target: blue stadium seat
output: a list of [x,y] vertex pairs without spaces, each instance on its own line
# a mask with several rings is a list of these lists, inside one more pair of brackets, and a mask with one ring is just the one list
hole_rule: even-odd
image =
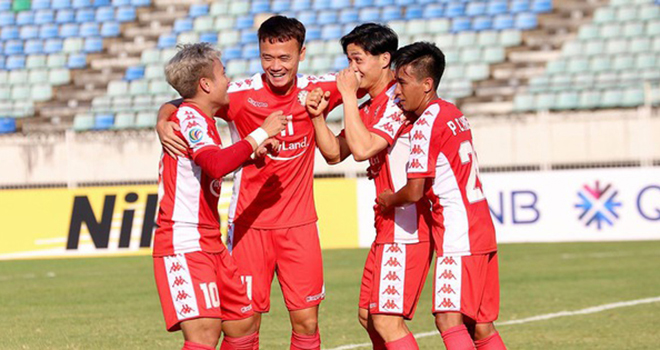
[[194,18],[207,15],[209,12],[209,5],[207,4],[193,4],[190,6],[189,13],[189,17]]
[[32,0],[31,2],[31,6],[32,10],[51,9],[51,1],[49,0]]
[[330,0],[330,8],[338,10],[339,10],[352,7],[351,1],[352,0]]
[[102,38],[96,37],[92,37],[85,39],[85,40],[83,48],[83,52],[89,53],[100,52],[103,50],[103,42]]
[[114,124],[114,115],[112,114],[98,114],[95,116],[94,123],[94,129],[97,130],[106,130],[111,128]]
[[443,17],[444,15],[444,6],[441,4],[429,4],[425,6],[425,9],[423,14],[423,18],[425,18],[429,19]]
[[214,44],[214,45],[218,43],[218,34],[215,32],[205,32],[200,34],[200,42],[204,42]]
[[0,0],[0,11],[10,11],[12,7],[12,4],[10,0]]
[[322,10],[324,11],[319,11],[318,14],[317,22],[319,25],[323,25],[337,23],[338,19],[338,16],[336,11],[332,10]]
[[139,7],[143,7],[148,6],[151,4],[151,0],[131,0],[130,2],[132,6]]
[[465,13],[465,4],[458,2],[452,2],[448,4],[447,5],[444,15],[447,17],[451,18],[463,16]]
[[359,11],[359,21],[362,22],[376,22],[380,20],[380,9],[376,8],[364,8]]
[[248,73],[251,75],[258,74],[256,73],[260,73],[264,70],[262,70],[261,61],[258,59],[254,59],[249,61],[248,69]]
[[112,7],[107,6],[105,7],[100,7],[96,9],[95,17],[95,21],[100,22],[114,21],[115,17],[115,9]]
[[[5,62],[5,57],[0,55],[0,70],[4,70],[6,69]],[[0,49],[2,45],[0,43]]]
[[478,31],[486,30],[491,29],[493,24],[492,21],[492,17],[490,16],[478,16],[480,17],[476,17],[473,19],[472,28],[473,30]]
[[95,14],[94,10],[90,8],[85,8],[87,9],[80,9],[76,11],[75,20],[75,22],[79,23],[83,23],[92,22],[95,20]]
[[228,47],[223,50],[222,56],[223,60],[228,61],[241,58],[242,52],[242,50],[240,46],[231,46],[233,47]]
[[315,10],[323,10],[330,9],[330,2],[327,0],[313,0],[311,8]]
[[72,3],[72,8],[79,9],[92,7],[92,3],[91,0],[73,0]]
[[243,45],[241,56],[241,58],[246,59],[256,59],[260,57],[259,50],[259,45],[257,44],[248,44],[244,46]]
[[74,22],[75,18],[75,13],[73,10],[67,9],[63,9],[58,11],[57,12],[55,22],[61,24]]
[[235,28],[240,30],[252,28],[254,25],[254,16],[252,15],[245,15],[243,16],[238,16],[236,19]]
[[72,69],[79,69],[84,68],[88,65],[87,64],[86,54],[80,53],[75,53],[77,54],[73,54],[69,55],[67,62],[67,68]]
[[60,39],[47,39],[44,45],[44,53],[50,54],[54,53],[58,53],[62,51],[63,47],[63,41]]
[[23,12],[19,12],[16,16],[16,21],[15,19],[16,25],[17,25],[21,26],[34,24],[35,14],[34,12],[30,11],[21,11]]
[[145,67],[143,66],[132,66],[127,68],[124,79],[127,81],[131,81],[141,79],[144,77],[145,71]]
[[298,11],[307,10],[311,8],[311,0],[292,0],[291,6],[291,10],[296,11]]
[[38,39],[34,39],[30,40],[27,40],[25,43],[24,53],[29,55],[30,54],[39,54],[43,53],[43,41]]
[[307,26],[306,39],[308,41],[316,40],[320,40],[321,38],[321,28],[317,26]]
[[0,28],[1,28],[5,26],[10,26],[15,24],[15,16],[13,12],[7,11],[2,11],[4,12],[0,12]]
[[341,11],[339,17],[339,22],[342,23],[346,23],[357,22],[359,18],[359,12],[357,9],[351,8],[347,8],[342,10]]
[[343,32],[342,31],[342,27],[339,25],[331,24],[333,25],[327,25],[322,27],[321,38],[324,40],[333,40],[341,38]]
[[512,15],[506,14],[501,14],[503,15],[499,15],[495,16],[493,23],[493,29],[501,30],[506,29],[512,28],[514,24],[514,20]]
[[25,56],[8,56],[6,61],[5,68],[8,70],[24,69],[25,67]]
[[12,133],[16,132],[16,121],[14,118],[6,117],[2,117],[4,118],[0,118],[0,134],[5,134]]
[[351,32],[354,28],[360,24],[361,23],[347,23],[349,24],[344,24],[342,27],[342,36],[347,34]]
[[55,24],[45,24],[40,27],[39,36],[39,38],[44,39],[48,39],[58,37],[59,33],[59,29],[57,25]]
[[89,23],[85,23],[81,25],[79,35],[84,38],[100,36],[99,26],[97,23],[93,22]]
[[54,9],[67,9],[71,8],[71,1],[69,0],[52,0],[51,7]]
[[79,25],[74,23],[70,23],[68,24],[64,24],[60,26],[59,36],[63,38],[68,38],[75,37],[79,36]]
[[297,14],[296,18],[302,23],[306,26],[310,25],[314,25],[316,24],[317,16],[317,11],[302,11]]
[[166,33],[168,34],[161,34],[158,40],[158,44],[157,46],[158,48],[163,49],[172,47],[176,46],[177,42],[177,37],[175,34],[171,33]]
[[255,14],[266,13],[270,11],[270,1],[268,0],[253,0],[251,4],[250,11],[251,14]]
[[4,55],[18,55],[23,54],[24,44],[23,46],[23,41],[19,40],[10,40],[5,42],[4,49]]
[[120,35],[120,24],[117,22],[104,22],[101,27],[100,33],[101,37],[116,37]]
[[552,10],[552,0],[533,0],[531,6],[531,10],[536,13],[540,13],[549,12]]
[[5,40],[18,39],[19,37],[19,28],[15,26],[6,26],[5,28],[4,26],[0,32],[0,39]]
[[130,0],[112,0],[111,3],[113,7],[128,6],[130,5]]
[[459,17],[452,20],[451,31],[455,33],[458,32],[466,31],[470,30],[471,26],[471,19],[468,17]]
[[28,25],[30,26],[24,26],[20,27],[19,37],[22,39],[31,39],[38,38],[39,32],[39,28],[38,26],[34,26]]
[[512,13],[516,13],[525,12],[529,11],[530,6],[529,1],[530,0],[513,0],[510,5],[510,8],[509,12]]
[[378,7],[383,7],[391,5],[394,5],[394,0],[375,0],[374,5]]
[[388,6],[382,9],[381,20],[386,22],[388,21],[397,20],[402,18],[401,9],[400,7],[396,6]]
[[116,20],[119,22],[127,22],[134,21],[136,18],[136,11],[135,7],[127,6],[122,6],[117,9],[116,16]]
[[487,5],[485,2],[469,2],[466,7],[465,14],[466,15],[471,17],[484,15],[486,13]]
[[100,7],[111,6],[111,0],[94,0],[94,7]]
[[274,0],[271,6],[272,11],[275,13],[283,13],[281,12],[289,11],[291,7],[291,2],[288,0]]
[[374,5],[374,0],[354,0],[353,7],[358,8],[370,7]]
[[495,15],[507,13],[508,11],[508,4],[506,0],[492,0],[488,3],[487,10],[487,14],[491,15]]
[[181,19],[177,19],[174,23],[173,30],[174,33],[180,33],[190,31],[194,30],[193,29],[193,20],[190,18],[179,18]]
[[343,55],[339,55],[335,57],[333,64],[333,70],[335,71],[339,71],[343,69],[348,67],[348,62],[347,58]]
[[404,17],[406,20],[419,19],[423,17],[423,8],[420,6],[416,5],[412,5],[407,7],[406,8],[405,13],[405,17]]
[[240,33],[240,41],[242,44],[257,43],[258,43],[258,38],[257,31],[252,29],[245,29],[247,30],[242,30]]
[[414,4],[417,2],[414,0],[395,0],[395,4],[399,6],[409,6]]
[[45,24],[54,22],[55,16],[54,11],[50,10],[40,10],[35,13],[34,23],[37,24]]
[[537,21],[537,15],[533,13],[520,13],[516,15],[514,25],[515,28],[524,30],[529,29],[536,28],[538,24]]

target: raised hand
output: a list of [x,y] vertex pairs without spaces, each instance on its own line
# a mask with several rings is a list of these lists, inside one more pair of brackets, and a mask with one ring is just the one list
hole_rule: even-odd
[[329,103],[330,93],[329,91],[324,92],[321,88],[317,88],[308,93],[305,105],[308,112],[312,118],[315,118],[321,116],[327,107]]
[[267,133],[269,137],[275,136],[281,132],[285,128],[287,124],[291,119],[291,117],[284,116],[283,111],[276,111],[269,115],[265,120],[261,126]]
[[358,91],[360,85],[361,79],[360,73],[350,68],[347,68],[339,72],[336,79],[338,91],[343,95],[356,95]]

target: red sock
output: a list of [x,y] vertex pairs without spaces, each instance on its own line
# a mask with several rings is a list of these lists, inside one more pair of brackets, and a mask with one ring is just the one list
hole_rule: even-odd
[[290,350],[320,350],[321,342],[320,335],[318,331],[313,335],[303,335],[292,332]]
[[247,336],[234,338],[225,336],[221,344],[220,350],[251,350],[258,349],[259,343],[259,334],[260,333],[256,332],[252,334]]
[[385,343],[386,350],[419,350],[418,344],[417,344],[415,339],[412,333],[410,333],[404,337],[397,340]]
[[367,329],[368,334],[372,342],[373,346],[373,350],[386,350],[385,342],[383,338],[373,329]]
[[442,338],[444,343],[447,350],[475,350],[475,346],[471,338],[465,325],[460,325],[451,328],[441,333]]
[[479,340],[475,340],[475,345],[478,350],[507,350],[498,332],[496,333],[484,339]]
[[207,345],[191,342],[189,341],[185,341],[182,350],[215,350],[215,348]]

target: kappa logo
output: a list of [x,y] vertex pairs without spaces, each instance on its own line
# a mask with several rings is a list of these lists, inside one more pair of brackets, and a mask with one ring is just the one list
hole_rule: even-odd
[[196,126],[202,126],[195,120],[193,120],[187,123],[189,124],[186,125],[186,129],[188,129],[192,128]]
[[383,280],[396,281],[400,281],[400,279],[398,275],[393,271],[389,271],[385,276],[383,279]]
[[179,301],[186,299],[190,297],[190,295],[185,292],[186,291],[180,290],[177,295],[176,300]]
[[396,257],[390,257],[388,261],[384,264],[386,266],[399,267],[403,266],[401,264]]
[[400,295],[399,291],[392,285],[388,285],[388,287],[384,290],[382,294],[385,295]]
[[382,126],[382,128],[390,134],[392,134],[394,133],[394,129],[391,123],[389,123],[389,122]]
[[189,283],[182,277],[180,276],[177,276],[174,281],[172,287],[179,286]]
[[180,315],[181,314],[184,316],[188,314],[193,312],[194,311],[188,304],[184,304],[180,311]]
[[396,304],[393,300],[389,299],[383,304],[382,308],[388,310],[397,309],[397,305]]
[[426,118],[422,117],[417,120],[416,124],[420,126],[429,126],[429,124]]
[[422,168],[422,165],[418,158],[414,158],[410,163],[410,167],[414,169],[417,169]]
[[441,260],[440,265],[458,265],[455,260],[454,257],[450,256],[446,256],[448,257],[444,257],[442,261]]
[[623,204],[617,200],[618,190],[614,189],[611,184],[601,188],[600,181],[596,181],[595,187],[591,187],[584,185],[582,190],[577,192],[581,202],[575,205],[576,208],[581,209],[581,213],[579,218],[587,227],[595,223],[598,230],[602,230],[603,222],[613,227],[614,221],[620,217],[615,210]]
[[426,154],[422,149],[420,145],[414,145],[411,151],[411,154],[415,155],[422,154]]
[[177,272],[183,269],[183,266],[178,262],[174,262],[171,267],[169,271],[169,273]]
[[427,140],[427,139],[424,135],[421,130],[416,130],[414,134],[413,135],[412,139],[415,140]]
[[392,245],[390,245],[386,251],[386,252],[401,253],[402,253],[402,250],[398,245],[394,244]]
[[454,303],[448,298],[443,298],[442,302],[439,304],[439,308],[448,309],[456,309],[456,307]]
[[451,270],[447,270],[447,269],[443,271],[443,272],[439,277],[439,279],[443,279],[448,280],[452,279],[454,280],[458,279],[456,277]]
[[260,108],[266,108],[268,107],[268,103],[254,100],[251,98],[249,96],[247,102],[254,106]]
[[448,284],[443,284],[443,285],[439,290],[437,294],[456,294],[455,290]]

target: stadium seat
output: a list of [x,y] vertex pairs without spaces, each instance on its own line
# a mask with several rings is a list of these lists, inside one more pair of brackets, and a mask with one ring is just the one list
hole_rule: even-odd
[[27,40],[25,43],[24,49],[24,53],[28,55],[33,54],[38,54],[43,53],[43,41],[41,40],[35,39],[33,40]]
[[10,26],[15,24],[15,16],[13,12],[5,11],[7,12],[0,12],[0,28],[2,28],[6,26]]
[[488,47],[484,49],[483,56],[483,62],[491,64],[495,63],[499,63],[505,61],[505,52],[504,48],[497,46],[493,46],[495,47]]
[[579,56],[582,54],[583,50],[582,43],[578,41],[568,41],[562,48],[562,55],[565,57],[570,57]]
[[37,36],[41,39],[49,39],[58,37],[59,33],[59,29],[57,25],[53,24],[46,24],[41,26],[39,32],[39,36]]
[[72,37],[74,38],[69,38],[65,39],[63,45],[62,52],[69,53],[75,53],[80,52],[83,48],[84,43],[82,38],[76,37]]
[[401,8],[397,6],[388,6],[382,9],[381,17],[381,20],[386,22],[389,21],[397,20],[402,18],[401,12]]
[[130,0],[111,0],[111,3],[113,7],[128,6],[130,5]]
[[95,21],[98,22],[105,22],[114,21],[115,19],[115,9],[112,7],[101,7],[96,9],[95,14]]
[[117,8],[116,13],[116,20],[121,23],[134,21],[136,18],[136,11],[135,7],[125,6],[126,7],[121,7]]
[[487,30],[492,28],[492,17],[488,16],[481,16],[473,19],[472,28],[473,30],[478,31]]
[[619,89],[608,89],[603,92],[601,98],[600,102],[600,106],[606,108],[611,108],[618,107],[622,105],[623,96],[623,90]]
[[124,79],[127,81],[131,81],[144,78],[145,72],[145,67],[143,66],[132,66],[127,68]]
[[248,14],[249,12],[250,6],[249,2],[245,1],[232,1],[229,6],[229,14],[236,16]]
[[643,22],[632,22],[626,24],[623,29],[623,36],[625,37],[632,38],[639,37],[643,35],[645,31],[645,26]]
[[17,128],[16,127],[16,120],[13,118],[1,117],[0,120],[0,134],[5,134],[12,133],[16,132]]
[[3,55],[18,55],[23,54],[24,46],[23,41],[19,40],[10,40],[6,42],[5,41],[4,49],[3,53],[5,54]]
[[95,7],[101,7],[108,6],[112,5],[111,0],[93,0],[94,6]]
[[520,13],[515,16],[514,27],[518,29],[525,30],[536,28],[538,24],[537,21],[537,15],[532,13]]
[[460,2],[451,2],[449,3],[448,3],[444,12],[444,16],[451,18],[463,16],[465,13],[465,4]]
[[602,24],[611,22],[615,20],[616,14],[615,9],[606,7],[600,7],[602,8],[597,8],[594,12],[593,19],[593,23]]
[[177,37],[175,34],[169,33],[167,34],[163,34],[159,36],[157,47],[161,49],[172,47],[176,46],[177,41]]
[[85,131],[90,130],[94,128],[94,122],[95,124],[94,116],[90,114],[78,114],[74,116],[73,129],[75,131]]
[[85,39],[83,49],[82,51],[86,53],[90,53],[101,52],[103,49],[103,39],[99,37],[90,37]]
[[339,39],[342,35],[342,27],[339,25],[335,25],[334,24],[330,25],[322,26],[321,37],[324,40],[332,40]]
[[129,91],[128,91],[130,95],[144,95],[148,93],[149,91],[149,82],[145,80],[134,80],[129,83]]
[[64,67],[66,65],[67,61],[67,56],[64,54],[57,53],[55,54],[49,54],[47,57],[46,61],[46,65],[49,69],[60,68]]
[[[11,95],[11,99],[15,101],[22,100],[29,100],[31,91],[29,85],[16,85],[12,87]],[[26,79],[25,84],[27,81]]]
[[645,54],[641,54],[636,57],[635,66],[639,69],[644,69],[656,67],[657,64],[659,64],[658,59],[657,59],[655,54],[651,53],[643,53]]
[[[416,19],[414,20],[409,20],[404,22],[404,31],[406,35],[418,36],[426,33],[428,29],[427,28],[427,21],[422,19]],[[392,28],[396,32],[401,32],[396,30]]]
[[[35,13],[34,23],[40,25],[41,25],[49,23],[53,23],[55,19],[55,15],[53,10],[40,10]],[[14,23],[10,23],[10,25],[12,24]]]
[[487,7],[487,3],[478,1],[476,2],[471,2],[467,3],[467,5],[465,9],[465,15],[472,17],[484,15],[486,12]]
[[541,13],[550,12],[552,9],[552,0],[532,0],[531,9],[531,11],[537,13]]
[[26,61],[26,69],[33,70],[44,68],[46,67],[46,61],[47,59],[45,55],[39,54],[41,55],[31,55],[27,56]]
[[93,9],[89,8],[84,8],[86,9],[80,9],[75,12],[75,22],[80,23],[94,22],[95,18],[95,13]]
[[155,127],[157,119],[157,115],[154,113],[148,112],[150,113],[138,113],[136,118],[135,127],[140,128],[151,128]]
[[291,3],[291,10],[296,11],[300,11],[307,10],[311,9],[311,0],[292,0]]
[[632,107],[642,105],[644,104],[645,95],[643,87],[629,87],[624,90],[622,99],[620,104],[624,107]]
[[512,15],[506,14],[502,14],[494,17],[493,24],[493,29],[502,30],[512,28],[514,25],[514,20]]
[[74,8],[78,9],[81,8],[88,8],[92,6],[92,4],[91,0],[73,0],[71,5],[73,9]]
[[21,26],[30,25],[34,24],[35,17],[35,13],[31,11],[25,11],[17,13],[15,21],[17,25]]
[[189,10],[188,17],[193,18],[201,17],[202,16],[206,16],[209,12],[210,9],[208,4],[200,3],[198,4],[193,4],[191,5]]
[[317,23],[319,25],[333,24],[338,22],[338,16],[337,11],[333,10],[324,10],[318,12]]
[[235,17],[227,16],[217,16],[219,17],[215,17],[214,24],[214,30],[221,32],[225,31],[226,30],[230,30],[234,28],[235,21]]
[[577,108],[579,106],[580,98],[578,92],[568,91],[558,93],[556,104],[555,108],[560,110],[573,109]]
[[530,10],[530,0],[512,0],[510,3],[510,7],[509,12],[512,13],[516,14],[514,13],[526,12]]
[[67,69],[62,68],[59,68],[55,69],[51,69],[49,72],[49,84],[56,86],[60,85],[67,84],[71,81],[71,75],[69,70]]
[[24,70],[20,69],[22,70],[14,70],[9,72],[8,78],[8,82],[12,85],[17,85],[24,84],[27,82],[28,78],[28,71]]
[[243,44],[258,43],[258,38],[257,31],[252,29],[247,29],[240,32],[240,42]]
[[359,21],[362,22],[376,22],[380,20],[380,9],[376,8],[364,8],[359,11]]
[[428,21],[427,28],[428,32],[433,33],[448,33],[451,27],[451,24],[449,20],[442,18],[438,18],[436,19],[431,19]]
[[51,1],[49,0],[32,0],[31,2],[31,6],[32,10],[51,9]]
[[508,12],[508,4],[506,0],[493,0],[489,1],[487,6],[486,13],[490,15],[496,15],[503,14]]
[[87,64],[86,59],[86,55],[81,53],[77,53],[79,54],[73,54],[69,55],[67,64],[67,68],[72,69],[84,68]]
[[404,18],[407,20],[412,20],[416,19],[423,18],[423,8],[420,6],[407,6],[405,9],[405,13]]
[[[209,32],[213,30],[214,22],[214,18],[210,16],[202,16],[195,19],[193,25],[193,29],[194,31],[199,33],[204,32]],[[217,32],[215,40],[217,41]]]
[[605,46],[604,42],[601,40],[591,40],[593,41],[589,41],[584,45],[584,49],[583,53],[589,56],[593,56],[602,54],[604,52]]
[[200,42],[204,42],[209,43],[215,45],[218,43],[218,36],[216,32],[203,32],[205,33],[200,33],[199,40]]
[[291,6],[291,2],[288,0],[274,0],[271,5],[271,8],[272,12],[276,13],[280,13],[285,12],[290,10]]
[[52,87],[49,85],[37,84],[32,86],[30,93],[30,98],[32,101],[39,102],[50,100],[53,96]]
[[57,11],[56,15],[55,22],[61,24],[74,22],[75,18],[75,13],[73,10],[69,9],[62,9],[58,11]]
[[85,23],[80,26],[79,36],[83,38],[96,37],[100,35],[99,25],[96,23]]
[[383,7],[396,4],[394,0],[374,0],[374,5],[378,7]]
[[199,42],[199,33],[197,33],[193,31],[188,31],[190,32],[186,32],[180,33],[177,37],[177,44],[182,44]]
[[123,112],[125,113],[118,113],[114,118],[114,123],[112,126],[113,129],[119,129],[117,130],[125,129],[134,128],[136,123],[135,119],[135,115],[133,113],[129,113]]
[[116,22],[106,22],[102,24],[100,32],[100,36],[103,37],[115,37],[119,36],[120,32],[120,24]]
[[240,59],[241,58],[246,59],[255,59],[260,57],[259,50],[259,45],[257,44],[248,44],[244,46],[243,46]]
[[220,33],[218,37],[218,41],[220,45],[224,47],[225,46],[234,45],[238,43],[240,39],[240,33],[237,31],[225,31],[221,33]]
[[423,16],[423,18],[427,18],[430,19],[442,17],[444,16],[444,6],[441,4],[429,4],[424,7]]
[[637,7],[633,6],[628,6],[630,7],[622,7],[617,9],[615,15],[616,20],[620,22],[624,22],[633,20],[637,18]]
[[8,70],[23,69],[25,66],[25,56],[8,56],[6,60],[5,67]]
[[39,34],[39,27],[37,26],[28,25],[20,27],[19,38],[25,40],[38,38]]
[[250,9],[250,13],[255,15],[257,14],[266,13],[270,11],[270,1],[268,0],[252,0]]
[[451,31],[455,33],[466,31],[470,30],[471,26],[471,19],[468,17],[456,17],[458,18],[453,18],[451,26]]

